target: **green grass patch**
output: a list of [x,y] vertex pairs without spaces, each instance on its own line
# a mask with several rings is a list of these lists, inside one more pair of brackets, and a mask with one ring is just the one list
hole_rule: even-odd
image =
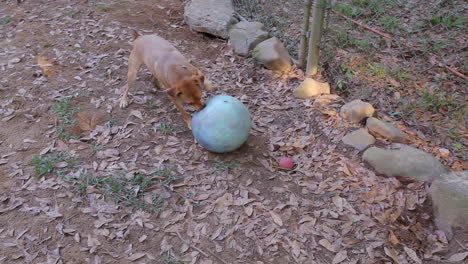
[[53,153],[47,154],[43,156],[37,156],[32,159],[30,163],[31,166],[33,166],[34,171],[36,178],[40,178],[44,176],[49,173],[53,172],[56,168],[56,165],[61,162],[72,162],[73,160],[62,153],[58,152],[59,153]]
[[[76,173],[59,175],[63,180],[74,185],[74,190],[83,195],[87,193],[88,188],[92,187],[101,191],[111,200],[120,205],[136,209],[140,209],[151,212],[155,212],[164,210],[167,198],[155,193],[150,193],[151,190],[159,185],[168,186],[181,177],[174,168],[166,168],[150,174],[139,174],[135,175],[131,178],[127,178],[124,173],[119,173],[112,175],[98,177],[84,171]],[[142,198],[147,195],[151,195],[149,201]]]
[[149,111],[154,112],[158,109],[158,105],[157,105],[155,100],[151,99],[147,101],[146,101],[144,105],[143,106],[149,110]]
[[334,4],[336,5],[332,5],[332,8],[337,11],[343,14],[348,17],[352,18],[356,18],[362,15],[363,13],[363,12],[360,8],[345,4]]
[[444,92],[433,92],[425,90],[420,93],[420,98],[419,102],[420,106],[424,108],[426,110],[433,111],[437,111],[443,108],[448,111],[454,110],[454,109],[457,105],[457,104],[454,97],[450,96],[449,96]]
[[169,123],[163,122],[162,122],[158,124],[157,129],[159,131],[164,135],[175,134],[173,133],[180,132],[182,129],[180,127],[173,125]]
[[110,10],[110,6],[105,4],[99,3],[101,4],[97,4],[97,8],[101,11],[106,12]]
[[210,171],[211,173],[215,172],[228,170],[237,167],[240,163],[239,161],[227,162],[221,161],[219,162],[213,162],[212,164],[214,168],[214,169]]
[[68,132],[67,133],[67,128],[71,127],[75,124],[75,120],[72,119],[73,116],[81,110],[71,107],[71,102],[73,99],[73,97],[67,97],[57,101],[52,105],[52,109],[53,113],[59,117],[60,123],[57,127],[57,136],[62,139],[67,140],[73,138],[78,138]]
[[10,24],[8,23],[12,22],[13,17],[9,15],[6,16],[0,19],[0,24]]
[[369,70],[372,74],[373,75],[380,78],[386,77],[390,72],[390,69],[386,66],[382,64],[376,63],[371,63],[367,65]]
[[466,27],[468,22],[468,17],[461,17],[451,14],[445,14],[443,15],[436,15],[429,19],[429,23],[434,26],[440,25],[447,29],[462,28]]
[[176,258],[168,251],[164,254],[164,255],[162,264],[182,264],[189,263],[189,261],[181,261]]
[[401,23],[398,18],[387,15],[385,15],[381,17],[378,21],[383,28],[388,32],[393,33],[398,32],[402,27]]
[[397,103],[398,103],[397,110],[389,113],[389,114],[393,119],[398,120],[408,121],[409,120],[415,120],[415,107],[414,103],[409,100],[404,98],[400,98]]

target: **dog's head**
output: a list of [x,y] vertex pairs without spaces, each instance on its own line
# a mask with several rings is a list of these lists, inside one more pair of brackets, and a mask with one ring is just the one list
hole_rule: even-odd
[[205,88],[205,80],[204,75],[200,74],[201,75],[195,75],[182,81],[177,85],[168,90],[167,92],[171,97],[176,98],[197,109],[197,110],[201,110],[205,105],[204,101],[202,98],[202,92],[201,90]]

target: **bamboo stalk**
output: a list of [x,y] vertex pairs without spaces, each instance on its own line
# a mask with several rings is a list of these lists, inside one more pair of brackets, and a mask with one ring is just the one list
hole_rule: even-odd
[[311,35],[309,41],[309,47],[307,63],[306,75],[308,76],[316,74],[318,70],[319,50],[319,44],[321,40],[323,28],[323,23],[325,11],[325,0],[315,0],[313,10],[313,18]]
[[299,48],[299,60],[298,58],[299,67],[302,68],[305,66],[306,61],[307,41],[308,39],[307,35],[309,31],[310,18],[310,14],[312,2],[312,0],[304,0],[304,10],[303,23]]

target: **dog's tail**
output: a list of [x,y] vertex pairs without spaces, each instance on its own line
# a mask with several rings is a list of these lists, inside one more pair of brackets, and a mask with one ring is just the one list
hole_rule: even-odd
[[137,31],[132,29],[131,31],[133,40],[136,40],[140,35]]

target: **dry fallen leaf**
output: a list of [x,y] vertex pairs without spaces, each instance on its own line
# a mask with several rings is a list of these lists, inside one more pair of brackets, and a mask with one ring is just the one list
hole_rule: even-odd
[[448,260],[450,262],[458,262],[462,261],[466,258],[468,257],[468,252],[463,252],[465,253],[458,253],[451,256]]
[[298,258],[300,254],[300,243],[298,241],[294,240],[291,244],[293,256],[296,258]]
[[253,208],[250,206],[248,206],[244,208],[244,210],[247,216],[250,216],[248,217],[252,216],[253,212]]
[[328,250],[332,252],[336,252],[337,251],[333,245],[326,239],[322,239],[317,242]]
[[404,249],[404,250],[409,257],[418,264],[422,264],[422,262],[420,258],[419,258],[414,250],[405,246]]
[[389,256],[395,263],[399,264],[400,262],[399,263],[398,255],[395,249],[391,248],[390,249],[386,247],[384,247],[384,250],[387,256]]
[[132,262],[137,260],[140,259],[146,255],[146,253],[133,253],[132,255],[128,257],[128,260],[132,261]]
[[280,216],[274,212],[272,211],[270,211],[270,214],[273,219],[273,220],[278,226],[282,226],[283,224],[283,222]]
[[332,262],[333,264],[337,264],[342,262],[343,261],[347,258],[347,251],[345,250],[341,250],[343,251],[338,252],[335,256]]
[[388,239],[392,244],[393,245],[395,246],[399,244],[400,242],[400,241],[397,236],[396,236],[392,230],[390,230],[390,233]]

